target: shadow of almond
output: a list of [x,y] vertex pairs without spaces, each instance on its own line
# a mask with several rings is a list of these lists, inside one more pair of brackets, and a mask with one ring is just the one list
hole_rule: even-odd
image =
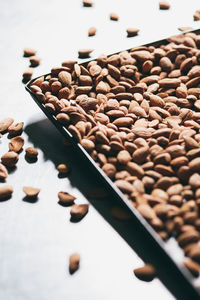
[[37,202],[38,202],[39,198],[37,197],[31,197],[25,196],[22,200],[25,202],[32,203],[33,204]]
[[0,198],[0,202],[4,202],[10,200],[12,195],[8,195],[10,196],[7,196]]

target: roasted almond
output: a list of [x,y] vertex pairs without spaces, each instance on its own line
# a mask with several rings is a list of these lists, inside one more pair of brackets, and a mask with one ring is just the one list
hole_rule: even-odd
[[68,206],[74,204],[74,200],[77,198],[72,195],[66,192],[59,192],[58,195],[59,201],[58,203],[64,206]]
[[148,264],[147,264],[142,267],[135,269],[134,268],[134,273],[137,278],[143,281],[149,282],[153,280],[155,278],[156,274],[155,268],[152,265]]
[[10,185],[1,185],[0,188],[0,199],[9,198],[10,198],[13,192],[13,187]]
[[9,126],[8,128],[8,132],[10,135],[11,136],[15,136],[21,134],[21,133],[23,130],[24,122],[19,122],[21,123],[16,123]]
[[80,260],[80,255],[76,253],[75,253],[71,255],[70,254],[69,263],[69,270],[70,274],[72,274],[76,272],[79,268]]
[[71,208],[70,212],[71,216],[71,219],[74,221],[78,221],[82,219],[88,212],[89,206],[88,204],[83,204],[77,205],[79,204],[74,204]]
[[10,118],[6,118],[0,121],[0,133],[2,133],[8,130],[8,129],[14,121],[14,119]]
[[10,142],[9,145],[9,151],[13,151],[16,152],[22,151],[21,150],[24,144],[24,138],[20,136],[15,136],[17,137],[13,137]]
[[2,164],[8,167],[14,167],[18,161],[19,157],[19,156],[16,152],[12,151],[5,153],[1,158]]
[[34,187],[26,186],[22,188],[24,189],[23,190],[27,197],[30,198],[36,198],[38,195],[40,191],[40,189]]
[[26,155],[28,158],[32,159],[36,159],[38,155],[38,150],[36,148],[32,147],[29,147],[25,149]]

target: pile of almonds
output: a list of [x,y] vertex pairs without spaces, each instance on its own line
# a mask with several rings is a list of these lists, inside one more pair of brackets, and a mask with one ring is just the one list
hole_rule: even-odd
[[188,258],[184,263],[195,275],[199,274],[200,266],[200,220],[199,216],[200,196],[200,68],[200,36],[192,32],[169,38],[167,44],[137,47],[111,56],[102,55],[95,60],[79,66],[76,61],[64,61],[61,67],[52,68],[50,75],[43,76],[33,82],[30,89],[50,113],[55,115],[58,120],[88,152],[97,164],[124,194],[124,195],[158,233],[162,239],[167,240],[173,235]]

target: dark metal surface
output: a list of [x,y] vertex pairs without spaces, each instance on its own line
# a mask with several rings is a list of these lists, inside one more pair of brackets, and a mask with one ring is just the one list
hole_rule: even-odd
[[[133,217],[132,221],[127,223],[123,231],[120,233],[127,242],[138,254],[145,261],[153,264],[156,268],[160,279],[174,295],[178,299],[186,300],[190,298],[195,300],[200,298],[199,294],[192,283],[192,277],[183,265],[178,263],[175,256],[169,254],[165,244],[152,228],[123,195],[121,192],[96,164],[84,148],[74,139],[69,131],[56,120],[56,117],[47,111],[43,103],[41,103],[30,89],[29,87],[36,78],[35,78],[26,85],[26,89],[31,95],[34,100],[48,118],[68,141],[72,145],[74,153],[84,166],[94,177],[102,186],[107,188],[112,199],[128,209],[131,213]],[[157,46],[167,43],[167,38],[143,45],[152,45]],[[198,29],[190,32],[200,33],[200,29]],[[82,63],[85,65],[89,61]],[[142,245],[143,251],[140,249]],[[173,285],[175,281],[177,285]],[[136,247],[138,243],[140,246]],[[93,204],[95,207],[95,202]],[[47,74],[43,76],[49,75]]]

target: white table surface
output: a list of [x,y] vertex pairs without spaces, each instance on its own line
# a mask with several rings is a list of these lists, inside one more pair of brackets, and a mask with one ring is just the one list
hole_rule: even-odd
[[[79,171],[79,167],[76,162],[72,162],[63,145],[61,136],[45,117],[25,90],[21,80],[22,72],[28,68],[28,59],[22,57],[23,48],[30,47],[38,50],[38,55],[42,60],[41,65],[34,70],[34,77],[49,72],[51,67],[58,65],[64,60],[77,58],[77,49],[84,48],[91,48],[95,50],[91,57],[104,53],[108,54],[120,50],[127,49],[139,44],[156,40],[179,32],[176,27],[183,26],[191,26],[198,29],[199,22],[193,22],[193,14],[196,9],[200,9],[200,1],[170,1],[172,8],[168,11],[160,11],[158,7],[158,1],[142,0],[138,1],[130,0],[118,1],[112,0],[96,0],[94,8],[83,8],[79,0],[3,1],[0,4],[0,99],[1,103],[0,118],[11,116],[17,121],[25,121],[25,148],[32,145],[38,148],[39,152],[38,161],[30,165],[24,158],[24,151],[20,154],[20,158],[15,171],[8,176],[7,183],[13,185],[14,193],[11,199],[0,204],[0,299],[5,300],[72,300],[88,299],[86,300],[156,299],[168,300],[174,298],[157,278],[151,283],[145,283],[137,279],[133,274],[133,269],[142,265],[142,261],[116,232],[91,205],[87,216],[80,222],[75,224],[70,222],[69,208],[64,208],[57,204],[57,193],[62,190],[70,192],[77,197],[77,203],[83,203],[88,202],[80,191],[82,186],[90,188],[94,183],[82,174],[88,170]],[[21,187],[28,185],[42,188],[37,203],[28,203],[22,200],[24,195]],[[78,252],[81,256],[80,270],[71,276],[68,271],[68,261],[69,255],[74,252]],[[71,162],[72,166],[72,171],[69,178],[58,178],[55,166],[63,162]],[[137,27],[141,30],[138,36],[133,38],[126,38],[126,27]],[[7,134],[0,141],[0,155],[4,154],[8,148]],[[97,36],[88,38],[87,31],[90,26],[95,26],[97,30]],[[119,22],[109,21],[109,12],[119,13]]]

